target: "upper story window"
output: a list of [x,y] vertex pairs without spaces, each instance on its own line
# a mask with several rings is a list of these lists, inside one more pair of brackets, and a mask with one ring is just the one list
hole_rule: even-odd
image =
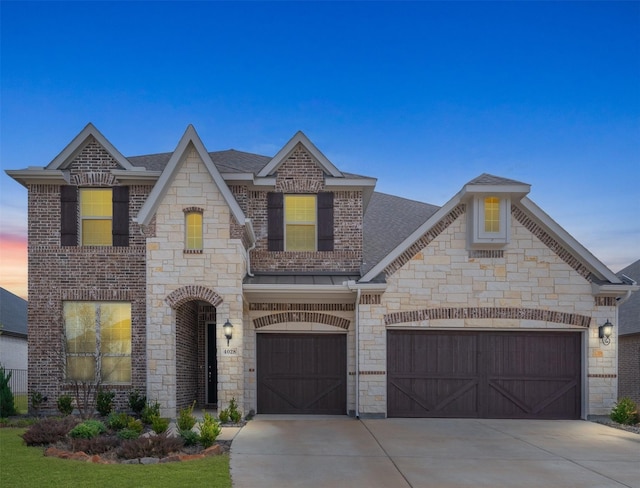
[[203,213],[201,209],[185,209],[185,251],[191,251],[195,252],[203,250]]
[[316,195],[285,195],[284,199],[285,219],[285,250],[290,251],[316,251],[316,224],[317,220]]
[[112,220],[113,216],[112,193],[112,189],[98,188],[80,188],[80,214],[81,236],[81,242],[83,246],[112,246]]
[[273,251],[291,251],[295,252],[306,251],[333,251],[334,239],[334,194],[330,192],[322,192],[313,195],[305,194],[286,194],[273,192],[267,194],[268,240],[268,250]]
[[75,186],[62,186],[60,191],[61,201],[61,246],[129,246],[129,186],[117,186],[110,188],[79,188]]
[[510,214],[508,210],[510,206],[510,200],[508,196],[486,195],[476,195],[471,202],[471,212],[469,212],[469,237],[470,245],[475,248],[490,247],[501,247],[507,244],[510,239]]

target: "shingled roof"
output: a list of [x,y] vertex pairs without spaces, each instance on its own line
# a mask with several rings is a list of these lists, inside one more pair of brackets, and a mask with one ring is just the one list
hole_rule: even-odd
[[0,323],[2,326],[2,333],[4,334],[23,337],[27,338],[27,301],[20,297],[0,287]]
[[[628,300],[621,305],[619,309],[619,335],[623,335],[640,333],[640,292],[636,292],[631,295]],[[625,276],[637,282],[640,282],[640,260],[636,261],[616,274],[621,278]]]

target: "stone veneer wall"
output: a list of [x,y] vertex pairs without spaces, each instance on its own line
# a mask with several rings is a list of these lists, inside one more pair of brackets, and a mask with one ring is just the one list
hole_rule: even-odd
[[640,333],[639,333],[619,337],[618,363],[619,365],[619,391],[618,398],[629,397],[633,400],[640,406]]
[[[267,191],[247,191],[246,186],[231,186],[231,190],[248,218],[252,220],[257,239],[256,247],[251,254],[252,270],[258,272],[359,272],[362,258],[362,229],[363,211],[361,191],[334,191],[334,250],[329,252],[296,252],[286,251],[276,252],[268,251],[267,212]],[[286,193],[299,193],[316,194],[324,190],[324,175],[311,156],[300,143],[288,158],[277,170],[276,183],[274,191]]]
[[616,399],[615,337],[610,346],[603,346],[598,337],[597,326],[616,314],[615,306],[605,301],[595,301],[590,284],[581,271],[573,268],[516,219],[512,219],[511,240],[501,257],[471,258],[466,247],[466,214],[463,208],[454,219],[443,223],[440,232],[425,239],[425,247],[413,250],[412,255],[387,276],[388,286],[380,305],[360,305],[360,370],[371,373],[360,378],[360,414],[378,414],[386,411],[386,321],[390,327],[413,328],[448,328],[559,329],[583,331],[587,334],[585,356],[587,371],[585,389],[587,414],[606,414]]
[[[62,351],[63,318],[62,309],[64,300],[111,301],[126,301],[132,304],[132,381],[130,385],[114,385],[108,387],[116,392],[115,408],[128,408],[128,392],[134,388],[144,393],[146,378],[145,291],[146,276],[144,239],[140,234],[138,225],[130,219],[137,213],[150,190],[151,186],[131,186],[129,209],[129,247],[82,247],[60,246],[61,209],[60,204],[60,186],[36,184],[28,186],[28,234],[29,300],[28,305],[29,393],[37,391],[50,398],[43,409],[56,412],[55,403],[59,395],[70,392],[70,386],[64,382],[64,359]],[[115,161],[93,138],[70,165],[71,183],[86,187],[100,187],[118,184],[108,170],[118,167]]]
[[[177,312],[182,305],[191,301],[205,302],[216,307],[218,345],[226,344],[221,326],[228,318],[235,327],[230,347],[237,347],[237,356],[223,356],[218,346],[218,400],[223,409],[234,396],[238,401],[240,408],[244,408],[243,346],[242,281],[246,268],[246,255],[240,239],[232,239],[230,235],[230,210],[216,185],[193,147],[188,147],[181,167],[176,174],[156,212],[155,235],[147,239],[147,315],[148,364],[147,397],[159,400],[163,416],[174,417],[177,409],[176,344],[176,324]],[[184,207],[203,207],[203,252],[196,254],[184,253]],[[198,358],[198,381],[204,384],[204,354],[194,350],[190,353]],[[203,398],[203,387],[198,398]]]

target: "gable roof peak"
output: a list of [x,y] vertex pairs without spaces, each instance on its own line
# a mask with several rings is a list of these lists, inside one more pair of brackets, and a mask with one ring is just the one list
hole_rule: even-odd
[[74,159],[85,147],[90,137],[92,137],[113,157],[119,166],[126,170],[142,170],[145,168],[138,168],[133,166],[126,157],[122,155],[91,122],[89,122],[83,129],[46,167],[47,170],[57,170],[66,169]]
[[343,177],[342,172],[334,165],[329,160],[311,141],[300,129],[294,135],[258,174],[259,177],[266,177],[274,174],[279,166],[289,157],[298,144],[302,144],[315,159],[323,171],[333,177]]
[[468,182],[467,185],[529,185],[519,181],[498,176],[487,173],[484,173]]

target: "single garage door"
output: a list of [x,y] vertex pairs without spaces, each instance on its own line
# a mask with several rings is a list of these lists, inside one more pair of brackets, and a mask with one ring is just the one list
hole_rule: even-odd
[[461,417],[549,419],[578,419],[581,413],[581,335],[574,332],[461,332],[439,331],[388,331],[388,417]]
[[257,405],[258,413],[297,414],[331,414],[342,415],[346,413],[346,334],[271,334],[257,334]]

